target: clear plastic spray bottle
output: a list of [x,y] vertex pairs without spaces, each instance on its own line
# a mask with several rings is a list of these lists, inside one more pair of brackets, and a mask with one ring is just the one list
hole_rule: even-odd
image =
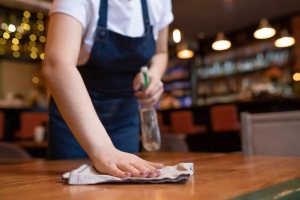
[[[150,151],[155,151],[159,150],[161,145],[161,141],[160,132],[158,124],[156,111],[154,107],[145,107],[147,106],[140,105],[140,117],[141,121],[142,139],[142,143],[145,150]],[[146,67],[142,67],[141,69],[142,89],[145,90],[149,85],[148,68]]]

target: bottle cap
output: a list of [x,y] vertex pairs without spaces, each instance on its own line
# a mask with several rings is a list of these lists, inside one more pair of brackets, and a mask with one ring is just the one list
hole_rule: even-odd
[[143,66],[142,68],[141,66],[141,72],[148,72],[148,67],[147,66]]

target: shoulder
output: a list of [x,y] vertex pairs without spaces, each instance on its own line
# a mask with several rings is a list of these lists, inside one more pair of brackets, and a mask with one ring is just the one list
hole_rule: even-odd
[[96,3],[97,5],[97,0],[54,0],[49,12],[50,17],[52,13],[63,13],[69,15],[77,20],[81,23],[84,28],[88,25],[90,20],[93,16],[93,12],[92,11]]
[[159,30],[170,24],[173,20],[174,18],[172,10],[172,5],[171,0],[147,0],[147,2],[150,8],[149,9],[155,20],[157,24]]

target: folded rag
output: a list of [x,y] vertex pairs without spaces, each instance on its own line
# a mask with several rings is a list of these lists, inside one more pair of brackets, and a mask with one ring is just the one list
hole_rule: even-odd
[[141,178],[137,177],[121,178],[114,177],[109,175],[105,175],[100,173],[95,170],[93,166],[89,164],[85,164],[74,170],[70,172],[64,173],[61,178],[61,182],[67,183],[73,185],[86,185],[91,184],[110,183],[114,182],[115,183],[169,183],[186,183],[190,176],[194,174],[193,163],[181,163],[174,166],[167,166],[159,170],[161,171],[160,176],[155,178]]

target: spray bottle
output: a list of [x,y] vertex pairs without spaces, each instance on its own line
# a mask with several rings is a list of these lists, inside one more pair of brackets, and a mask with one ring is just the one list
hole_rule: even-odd
[[[156,111],[154,107],[148,107],[141,105],[140,108],[141,129],[142,131],[142,143],[145,150],[150,151],[158,151],[161,145],[161,141],[160,132],[158,124]],[[148,68],[146,67],[142,67],[141,70],[142,90],[144,90],[148,87],[150,82],[149,79],[148,72]]]

